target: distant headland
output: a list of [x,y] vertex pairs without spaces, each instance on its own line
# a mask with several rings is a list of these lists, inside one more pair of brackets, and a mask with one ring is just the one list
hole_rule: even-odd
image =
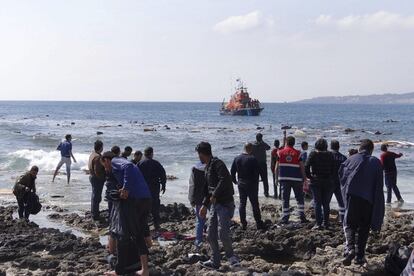
[[296,103],[319,104],[414,104],[414,91],[409,93],[399,94],[379,94],[365,95],[337,96],[317,97],[293,102]]

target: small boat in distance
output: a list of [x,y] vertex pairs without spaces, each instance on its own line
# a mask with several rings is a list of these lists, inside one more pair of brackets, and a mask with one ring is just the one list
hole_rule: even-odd
[[247,116],[258,116],[264,108],[262,106],[259,100],[250,98],[249,94],[247,91],[247,87],[245,87],[240,79],[236,79],[237,84],[236,91],[232,96],[227,104],[224,99],[222,105],[220,112],[220,115],[226,115]]

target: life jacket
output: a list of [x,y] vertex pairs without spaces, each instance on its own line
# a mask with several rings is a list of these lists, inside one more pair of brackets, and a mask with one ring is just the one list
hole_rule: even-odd
[[303,181],[303,176],[300,167],[301,158],[300,160],[300,152],[292,147],[287,146],[278,151],[279,163],[279,180],[281,181],[285,180],[286,181]]

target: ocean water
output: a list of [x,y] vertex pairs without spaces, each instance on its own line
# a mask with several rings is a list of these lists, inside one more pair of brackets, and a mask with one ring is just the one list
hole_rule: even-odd
[[[15,178],[32,165],[38,165],[40,170],[37,182],[38,192],[46,202],[62,206],[74,210],[88,210],[90,205],[90,184],[84,170],[95,140],[99,138],[104,142],[105,150],[109,150],[113,145],[119,145],[121,149],[128,145],[135,150],[142,150],[147,146],[154,147],[156,159],[164,165],[168,174],[176,176],[178,180],[167,182],[167,193],[161,197],[162,202],[182,202],[187,204],[187,191],[189,174],[192,166],[198,159],[194,149],[199,141],[209,141],[213,147],[213,153],[224,160],[229,167],[235,155],[242,152],[243,144],[247,141],[254,141],[256,132],[262,132],[266,142],[272,145],[274,139],[282,139],[281,125],[289,125],[293,127],[289,132],[296,136],[298,144],[306,139],[312,147],[317,138],[339,139],[344,153],[351,147],[357,147],[358,141],[364,138],[369,138],[375,141],[401,141],[389,150],[403,153],[404,157],[397,161],[399,186],[407,206],[414,207],[414,147],[409,143],[414,143],[414,105],[404,105],[393,106],[359,105],[316,105],[294,104],[265,104],[265,109],[260,117],[242,117],[220,116],[218,111],[220,107],[220,103],[164,103],[130,102],[0,102],[0,188],[3,193],[0,197],[7,198],[7,191],[12,188]],[[63,167],[55,183],[51,183],[53,171],[60,158],[55,148],[68,132],[73,136],[73,152],[78,162],[72,166],[72,183],[67,185]],[[345,133],[346,128],[354,128],[355,132]],[[379,157],[379,143],[374,154]],[[144,129],[155,129],[155,131],[144,131]],[[99,130],[103,135],[96,135]],[[382,134],[375,134],[378,130]]]

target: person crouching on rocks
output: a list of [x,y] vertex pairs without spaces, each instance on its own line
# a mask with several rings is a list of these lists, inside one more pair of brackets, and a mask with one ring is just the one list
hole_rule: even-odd
[[31,192],[36,193],[35,179],[36,180],[39,169],[37,166],[32,166],[30,170],[21,176],[17,179],[13,189],[13,193],[16,197],[18,204],[18,211],[19,219],[24,219],[28,220],[30,215],[29,200],[29,193]]
[[[119,200],[118,204],[112,207],[110,227],[111,235],[116,238],[117,254],[117,262],[115,266],[115,272],[111,272],[107,275],[117,275],[134,273],[138,270],[138,275],[149,275],[148,260],[148,239],[150,236],[148,224],[148,216],[151,209],[151,194],[147,184],[139,168],[129,161],[121,157],[115,157],[112,152],[106,152],[102,157],[104,166],[107,173],[112,173],[121,187],[119,191]],[[141,270],[139,270],[138,255],[141,263]]]
[[232,182],[238,186],[240,199],[239,212],[243,231],[247,228],[246,209],[247,197],[252,205],[253,215],[256,222],[257,229],[264,229],[264,224],[261,218],[261,215],[258,198],[259,180],[259,172],[260,168],[257,159],[252,155],[253,147],[252,143],[246,143],[244,147],[245,152],[236,157],[233,162],[231,169]]
[[206,165],[200,162],[193,166],[189,182],[189,193],[188,198],[191,205],[195,210],[197,222],[196,227],[196,234],[195,245],[198,250],[201,246],[203,241],[203,235],[205,224],[205,218],[200,217],[199,212],[202,206],[204,197],[204,192],[206,187],[205,170]]
[[200,210],[200,217],[205,218],[209,207],[210,215],[208,229],[208,239],[212,253],[212,259],[208,261],[200,263],[205,268],[216,270],[220,269],[221,258],[218,240],[219,236],[225,250],[225,254],[231,266],[234,267],[239,266],[239,259],[235,256],[233,251],[231,234],[230,230],[231,220],[234,214],[235,205],[233,196],[234,192],[231,176],[226,166],[223,161],[213,156],[210,143],[202,142],[197,145],[196,150],[202,163],[206,165],[205,171],[206,183],[207,183],[204,195],[203,205]]
[[340,167],[339,174],[342,194],[345,204],[345,208],[344,229],[346,241],[345,259],[343,261],[343,265],[350,265],[352,260],[356,257],[354,263],[360,265],[365,264],[365,249],[369,234],[370,227],[374,231],[380,231],[384,218],[385,208],[384,204],[383,181],[383,172],[381,163],[379,159],[371,155],[374,149],[374,143],[370,140],[366,139],[361,141],[359,153],[351,156]]

